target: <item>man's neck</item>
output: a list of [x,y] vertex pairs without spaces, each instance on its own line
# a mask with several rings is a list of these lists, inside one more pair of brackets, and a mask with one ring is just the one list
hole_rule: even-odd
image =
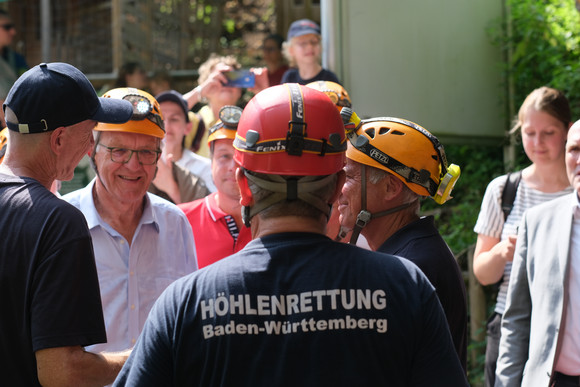
[[267,235],[288,232],[305,232],[321,234],[325,235],[326,224],[322,219],[318,219],[293,216],[270,218],[265,219],[257,215],[252,218],[251,227],[252,239],[262,237]]
[[239,230],[243,224],[241,213],[241,206],[239,197],[237,198],[233,198],[228,196],[223,193],[218,191],[215,197],[216,203],[218,207],[222,211],[227,214],[232,216],[234,219]]
[[304,80],[308,80],[313,78],[317,75],[319,74],[322,69],[321,65],[317,63],[314,63],[299,67],[299,74],[303,81]]
[[[144,211],[145,198],[134,203],[121,202],[114,200],[97,178],[92,193],[96,211],[98,212],[102,219],[125,238],[129,244],[131,244],[134,234],[138,226]],[[123,217],[118,215],[123,213]]]
[[372,250],[375,251],[397,231],[420,218],[414,213],[403,211],[372,219],[367,226],[362,229],[361,233],[366,239]]

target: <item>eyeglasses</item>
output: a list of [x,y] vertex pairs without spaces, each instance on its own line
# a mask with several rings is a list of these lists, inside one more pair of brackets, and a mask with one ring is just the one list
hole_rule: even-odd
[[269,47],[271,46],[265,46],[261,49],[263,49],[263,51],[268,52],[272,52],[279,51],[281,50],[277,47],[275,46]]
[[303,49],[310,45],[311,45],[315,47],[319,45],[320,44],[320,40],[315,39],[311,39],[309,40],[305,40],[297,42],[294,43],[299,47]]
[[113,162],[125,164],[129,162],[133,154],[136,152],[139,163],[143,165],[154,165],[158,161],[161,151],[159,150],[150,150],[148,149],[136,150],[119,147],[109,147],[100,143],[96,146],[101,146],[105,148],[109,151],[111,160]]
[[0,28],[2,28],[6,31],[9,31],[15,28],[15,25],[12,23],[8,23],[6,24],[0,25]]

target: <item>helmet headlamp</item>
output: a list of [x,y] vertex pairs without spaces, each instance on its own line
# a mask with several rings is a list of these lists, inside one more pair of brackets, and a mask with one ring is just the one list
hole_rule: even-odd
[[121,98],[128,101],[132,104],[133,112],[130,120],[141,120],[148,119],[163,129],[164,129],[164,124],[163,120],[160,115],[156,114],[153,106],[150,100],[144,96],[136,94],[128,94]]
[[242,109],[240,107],[231,105],[226,105],[220,109],[219,114],[219,119],[227,126],[231,128],[236,129],[240,119],[242,113]]

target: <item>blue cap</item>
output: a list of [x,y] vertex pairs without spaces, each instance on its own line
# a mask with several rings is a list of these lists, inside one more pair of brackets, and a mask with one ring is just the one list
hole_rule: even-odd
[[319,25],[313,21],[308,19],[301,19],[293,22],[290,26],[287,37],[287,41],[290,41],[292,38],[308,34],[312,34],[321,35],[321,31]]
[[170,91],[165,91],[157,95],[155,99],[160,103],[168,101],[175,103],[180,106],[184,113],[186,122],[189,122],[188,105],[182,95],[178,92],[174,90],[168,90]]
[[10,90],[3,106],[5,113],[11,110],[10,114],[6,114],[7,127],[11,130],[23,133],[41,133],[54,130],[60,127],[74,125],[86,120],[94,120],[98,122],[115,123],[126,123],[132,116],[132,105],[129,101],[98,97],[94,88],[90,82],[82,72],[70,64],[56,62],[54,63],[42,63],[25,72],[15,83]]

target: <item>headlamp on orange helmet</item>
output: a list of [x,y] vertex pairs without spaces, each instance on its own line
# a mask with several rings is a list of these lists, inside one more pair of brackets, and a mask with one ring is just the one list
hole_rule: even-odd
[[118,88],[107,91],[103,96],[105,98],[110,98],[127,100],[132,104],[133,112],[130,120],[123,124],[98,123],[94,130],[101,131],[128,132],[148,135],[159,138],[164,138],[165,132],[163,117],[156,99],[148,93],[142,90],[134,88]]
[[219,110],[219,120],[209,129],[208,144],[211,147],[212,142],[219,139],[234,139],[240,118],[243,110],[240,107],[231,105],[226,105]]
[[306,85],[306,86],[322,92],[326,94],[337,107],[339,111],[344,107],[352,108],[351,100],[347,91],[340,84],[330,81],[315,81]]
[[350,117],[350,122],[346,124],[348,137],[351,144],[347,151],[347,157],[354,161],[393,173],[397,177],[413,191],[422,196],[431,196],[438,204],[442,204],[451,198],[450,194],[460,175],[460,167],[454,164],[448,165],[443,146],[436,137],[422,127],[410,121],[392,117],[379,117],[360,121],[357,116],[345,108],[341,113],[346,122]]

